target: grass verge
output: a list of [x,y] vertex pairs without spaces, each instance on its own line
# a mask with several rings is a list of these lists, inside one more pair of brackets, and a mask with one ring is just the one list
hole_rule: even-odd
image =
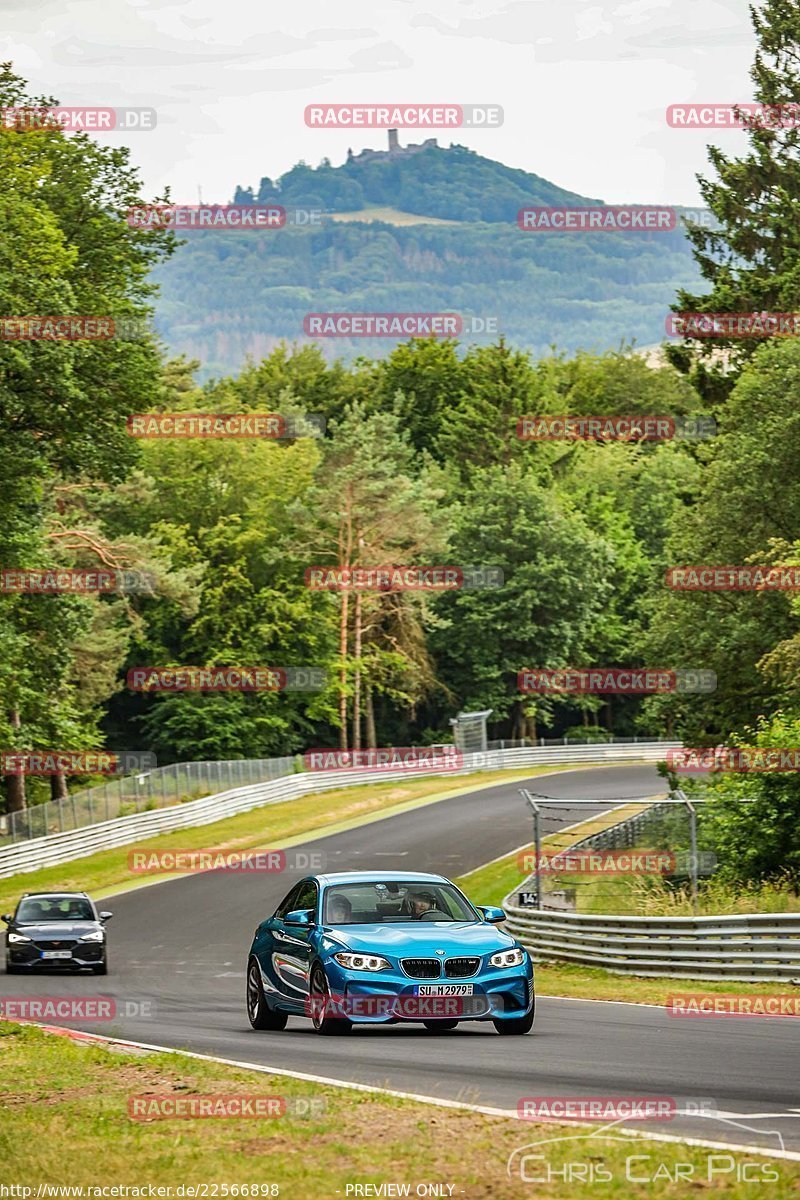
[[0,914],[12,910],[21,892],[39,890],[84,890],[97,899],[153,881],[161,882],[170,876],[162,874],[154,876],[132,875],[128,868],[128,856],[133,849],[157,845],[159,850],[178,849],[276,849],[341,831],[377,818],[476,789],[534,776],[550,774],[570,768],[549,766],[516,771],[478,772],[453,779],[439,776],[376,784],[365,784],[309,795],[298,799],[261,807],[214,823],[181,830],[98,853],[57,866],[0,879]]
[[[527,1164],[528,1173],[564,1171],[565,1163],[593,1164],[595,1177],[600,1167],[612,1178],[602,1183],[602,1194],[615,1200],[630,1196],[682,1197],[687,1194],[687,1176],[676,1183],[677,1164],[689,1164],[696,1190],[741,1200],[753,1194],[753,1183],[737,1182],[732,1160],[751,1162],[750,1174],[769,1172],[769,1195],[776,1200],[795,1198],[800,1181],[800,1163],[636,1139],[585,1141],[590,1129],[509,1119],[242,1070],[172,1054],[136,1053],[95,1044],[80,1044],[29,1026],[0,1022],[0,1153],[3,1183],[30,1188],[34,1198],[40,1185],[83,1187],[170,1187],[173,1198],[195,1186],[206,1196],[277,1195],[294,1200],[405,1193],[397,1190],[353,1190],[359,1185],[408,1185],[410,1195],[450,1195],[475,1200],[515,1200],[540,1194],[563,1200],[597,1195],[597,1183],[572,1181],[555,1174],[544,1190],[506,1174],[510,1154],[537,1141],[573,1135],[581,1140],[532,1149],[544,1158]],[[259,1118],[133,1120],[129,1114],[130,1098],[214,1096],[283,1097],[287,1115]],[[626,1158],[643,1155],[627,1173],[657,1180],[637,1183],[626,1179]],[[420,1184],[446,1185],[440,1192],[417,1192]]]

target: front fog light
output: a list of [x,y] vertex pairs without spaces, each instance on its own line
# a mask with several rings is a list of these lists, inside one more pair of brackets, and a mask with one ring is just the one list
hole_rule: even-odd
[[494,954],[489,958],[490,965],[500,968],[509,968],[521,966],[524,961],[527,953],[521,948],[516,947],[510,950],[502,951]]

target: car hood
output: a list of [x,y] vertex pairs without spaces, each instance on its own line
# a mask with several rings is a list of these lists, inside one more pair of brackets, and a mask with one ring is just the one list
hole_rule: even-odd
[[84,920],[82,921],[45,922],[36,924],[22,923],[13,925],[12,930],[35,940],[67,940],[79,938],[87,933],[103,927],[96,921]]
[[460,954],[484,954],[511,947],[515,944],[515,939],[495,926],[481,922],[417,922],[406,924],[375,924],[332,927],[328,932],[330,937],[355,952],[372,953],[384,952],[395,956],[436,957],[436,950],[445,950],[448,956]]

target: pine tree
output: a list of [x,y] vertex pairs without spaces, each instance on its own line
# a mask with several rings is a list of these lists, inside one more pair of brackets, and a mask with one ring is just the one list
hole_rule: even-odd
[[[698,177],[703,199],[720,224],[717,230],[694,225],[687,231],[697,263],[712,289],[703,297],[681,290],[673,310],[687,312],[755,313],[800,311],[800,57],[800,0],[767,0],[760,9],[750,8],[758,44],[751,72],[755,100],[773,111],[780,106],[783,120],[769,120],[740,113],[750,150],[742,158],[730,158],[712,145],[708,154],[717,179]],[[764,338],[713,338],[670,345],[667,356],[678,368],[693,375],[697,387],[711,402],[725,399],[743,362],[762,344]]]

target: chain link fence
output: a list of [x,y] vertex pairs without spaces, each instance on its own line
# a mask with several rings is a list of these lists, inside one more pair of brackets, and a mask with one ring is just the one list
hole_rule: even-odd
[[75,792],[57,801],[50,801],[0,817],[0,846],[49,835],[78,829],[116,818],[172,806],[216,793],[280,778],[294,773],[297,768],[294,756],[279,758],[179,763],[109,780],[101,786]]

